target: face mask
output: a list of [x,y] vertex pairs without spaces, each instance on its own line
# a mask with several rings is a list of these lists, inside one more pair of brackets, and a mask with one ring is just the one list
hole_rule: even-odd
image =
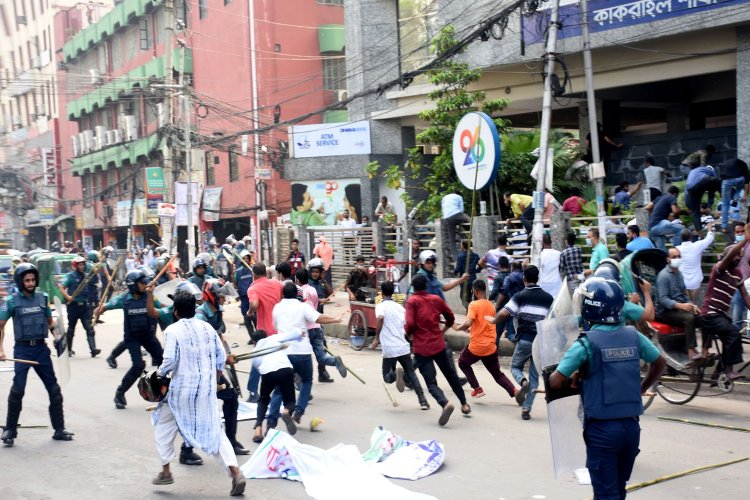
[[593,245],[592,240],[590,238],[586,238],[586,245],[590,247]]
[[739,234],[741,235],[735,235],[735,241],[738,243],[743,242],[745,239],[745,235],[743,234]]
[[672,268],[677,269],[680,267],[682,260],[681,258],[674,258],[670,260],[670,265]]

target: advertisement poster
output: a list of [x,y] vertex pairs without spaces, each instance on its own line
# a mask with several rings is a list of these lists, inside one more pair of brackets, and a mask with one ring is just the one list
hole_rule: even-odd
[[292,202],[291,223],[295,225],[316,226],[335,225],[344,209],[350,210],[350,217],[358,223],[361,222],[361,187],[358,179],[353,178],[349,179],[338,179],[307,181],[298,181],[291,184]]
[[289,128],[290,142],[292,146],[292,157],[300,158],[371,154],[370,128],[369,120],[350,123],[333,123],[309,125],[297,125]]
[[221,195],[222,189],[221,187],[216,187],[212,188],[205,188],[203,194],[203,221],[218,221],[220,218]]
[[162,198],[166,193],[166,186],[163,173],[163,169],[160,167],[145,167],[146,184],[145,182],[147,198],[150,199]]
[[[176,204],[175,223],[178,226],[187,226],[187,182],[175,182],[175,206]],[[202,190],[199,187],[199,183],[193,182],[191,191],[192,205],[192,221],[194,225],[198,225]]]
[[[118,201],[117,204],[115,213],[116,219],[116,225],[120,227],[125,227],[130,225],[131,209],[131,200],[125,200],[123,201]],[[147,207],[145,199],[141,198],[142,199],[136,199],[132,213],[132,225],[143,225],[147,224]]]

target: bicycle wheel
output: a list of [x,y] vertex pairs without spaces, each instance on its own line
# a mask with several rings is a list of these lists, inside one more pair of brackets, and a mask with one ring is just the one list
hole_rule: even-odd
[[358,351],[363,349],[367,342],[368,327],[365,315],[360,310],[354,310],[351,314],[348,329],[350,337],[350,345],[353,349]]
[[655,387],[657,392],[663,399],[671,404],[680,405],[686,404],[696,396],[700,388],[703,379],[704,371],[703,367],[690,368],[685,371],[679,371],[669,366],[666,374],[661,377],[657,382]]

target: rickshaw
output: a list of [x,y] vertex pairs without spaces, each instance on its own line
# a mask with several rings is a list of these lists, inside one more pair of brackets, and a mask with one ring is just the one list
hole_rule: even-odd
[[40,281],[38,289],[48,294],[50,303],[54,304],[54,298],[57,297],[64,303],[65,303],[62,293],[57,286],[62,280],[65,274],[71,271],[71,262],[77,254],[38,253],[30,257],[30,262],[36,266],[39,271],[40,277]]
[[[722,345],[716,336],[701,331],[701,337],[718,355],[718,359],[709,358],[698,364],[690,365],[686,349],[684,329],[652,321],[639,323],[638,329],[652,340],[659,349],[666,360],[667,368],[654,386],[655,392],[668,403],[680,405],[685,404],[698,395],[705,396],[715,396],[732,392],[735,383],[726,377],[721,359]],[[657,274],[667,265],[666,254],[659,249],[646,249],[627,256],[620,264],[622,286],[625,293],[639,293],[643,299],[643,293],[638,280],[647,280],[655,290]],[[643,401],[646,408],[654,400],[653,396]],[[739,371],[744,370],[750,363],[745,363]]]

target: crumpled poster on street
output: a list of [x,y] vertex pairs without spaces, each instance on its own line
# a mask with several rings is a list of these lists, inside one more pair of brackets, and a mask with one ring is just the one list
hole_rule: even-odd
[[[408,443],[398,436],[376,427],[372,441],[374,445],[366,454],[370,461],[366,461],[355,445],[339,444],[327,450],[300,443],[286,433],[275,429],[271,429],[257,450],[241,468],[244,477],[249,479],[280,478],[303,482],[308,495],[317,500],[347,500],[354,498],[361,500],[437,500],[432,496],[410,491],[389,481],[383,474],[397,470],[397,477],[412,479],[426,476],[439,468],[444,458],[444,450],[441,444],[434,441],[418,443]],[[390,439],[391,444],[380,446]],[[394,447],[400,441],[401,445]]]

